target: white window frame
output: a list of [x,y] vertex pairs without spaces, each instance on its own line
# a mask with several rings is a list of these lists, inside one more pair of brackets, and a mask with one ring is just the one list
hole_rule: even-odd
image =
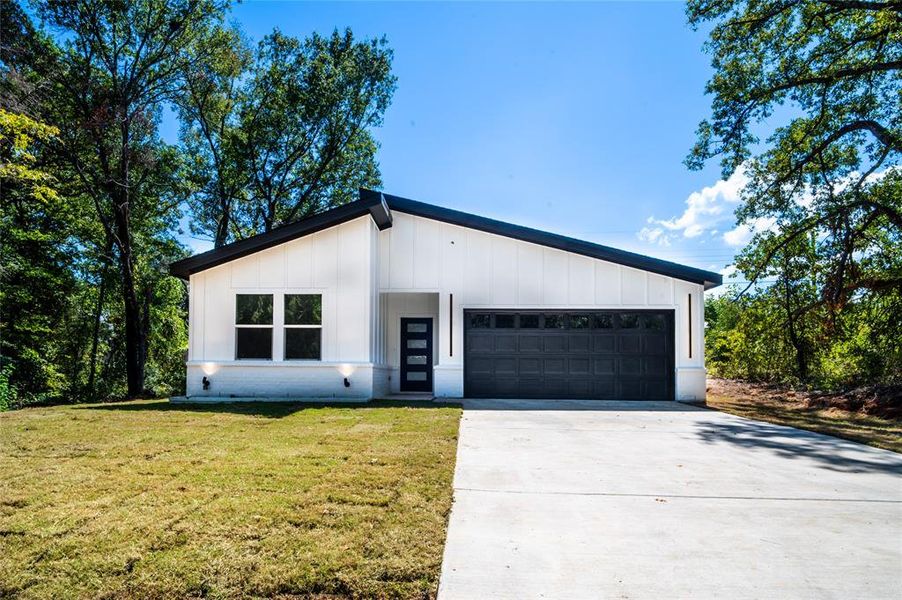
[[[234,294],[233,311],[233,323],[235,328],[234,339],[234,360],[239,361],[251,361],[255,360],[264,361],[273,361],[275,352],[275,324],[276,310],[275,303],[277,294],[264,292],[237,292]],[[263,324],[241,324],[237,323],[237,298],[243,295],[271,296],[272,300],[272,321],[269,325]],[[271,339],[270,358],[238,358],[238,329],[264,329],[266,328],[272,330]]]
[[[323,318],[323,293],[287,292],[282,294],[282,302],[283,306],[282,317],[282,325],[284,330],[293,329],[320,329],[320,339],[319,358],[288,358],[286,354],[287,348],[287,335],[282,335],[282,355],[284,361],[295,362],[322,362],[323,348],[322,322]],[[295,296],[318,296],[320,301],[320,324],[289,324],[285,323],[285,298],[290,295]]]

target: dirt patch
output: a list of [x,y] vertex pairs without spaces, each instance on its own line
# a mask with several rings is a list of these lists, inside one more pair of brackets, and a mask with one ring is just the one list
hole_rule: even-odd
[[723,379],[709,378],[707,383],[708,391],[714,394],[736,398],[745,398],[752,401],[759,400],[783,402],[792,407],[842,411],[855,414],[874,416],[894,420],[902,420],[902,384],[865,386],[842,392],[829,393],[825,392],[798,390],[778,385]]

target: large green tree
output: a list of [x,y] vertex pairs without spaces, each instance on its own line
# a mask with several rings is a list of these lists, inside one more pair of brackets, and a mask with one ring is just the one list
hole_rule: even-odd
[[246,237],[354,199],[358,188],[380,185],[373,128],[380,125],[395,88],[395,78],[391,73],[392,54],[384,39],[357,42],[349,29],[326,37],[314,34],[302,41],[275,31],[260,42],[254,52],[248,52],[237,33],[221,33],[233,40],[228,50],[216,55],[201,68],[189,73],[180,102],[184,123],[182,139],[191,152],[192,179],[198,186],[192,200],[194,231],[210,236],[217,246],[236,238]]
[[[700,124],[697,142],[686,162],[692,169],[718,157],[725,177],[742,167],[750,178],[737,213],[739,222],[758,232],[736,261],[739,272],[753,284],[765,279],[778,278],[773,297],[791,308],[776,327],[782,336],[800,332],[793,327],[809,312],[826,308],[824,336],[840,336],[842,332],[831,328],[849,324],[840,314],[850,303],[883,302],[902,288],[902,177],[898,170],[902,153],[902,3],[890,1],[820,0],[689,0],[687,11],[691,26],[711,26],[707,47],[715,72],[706,89],[713,96],[711,117]],[[821,340],[796,339],[798,378],[808,378],[810,348]]]
[[142,280],[140,273],[141,253],[154,247],[148,241],[170,233],[179,206],[176,156],[159,139],[158,125],[163,104],[175,98],[184,74],[202,54],[190,50],[208,43],[221,23],[226,4],[218,0],[131,0],[120,2],[93,0],[45,0],[37,4],[38,14],[57,32],[60,45],[58,64],[48,72],[44,103],[55,122],[66,124],[59,129],[59,154],[74,177],[73,191],[90,199],[120,275],[116,286],[122,300],[127,392],[134,397],[144,391],[150,322],[151,280]]

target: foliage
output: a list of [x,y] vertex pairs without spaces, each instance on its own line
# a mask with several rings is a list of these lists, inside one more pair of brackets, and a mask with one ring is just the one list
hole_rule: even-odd
[[[750,284],[738,294],[753,293],[753,298],[738,304],[750,314],[738,315],[736,336],[746,337],[752,330],[785,343],[792,358],[791,362],[755,354],[769,365],[732,363],[735,369],[763,377],[833,384],[862,377],[872,365],[871,375],[892,377],[898,374],[883,361],[856,362],[844,352],[857,353],[849,332],[869,330],[868,337],[887,341],[902,334],[898,321],[867,322],[875,307],[892,304],[902,288],[902,174],[899,165],[902,153],[902,7],[898,3],[839,0],[689,0],[687,11],[692,26],[714,23],[707,46],[715,72],[706,89],[713,97],[711,118],[700,123],[697,142],[686,163],[698,169],[708,160],[719,156],[725,177],[741,167],[750,178],[737,213],[738,221],[757,233],[736,259],[737,270]],[[823,349],[833,348],[833,370],[825,367]],[[775,281],[770,289],[759,290],[761,280]],[[741,352],[733,343],[730,352]]]
[[[139,0],[125,3],[96,0],[37,0],[28,12],[16,2],[5,2],[0,13],[0,237],[0,410],[38,402],[80,401],[115,397],[177,393],[184,390],[187,304],[186,284],[167,275],[169,263],[188,253],[175,238],[186,207],[193,215],[192,228],[223,243],[349,200],[358,186],[379,184],[371,128],[379,124],[395,85],[390,70],[391,53],[383,40],[355,41],[350,31],[301,41],[275,32],[253,49],[240,30],[225,25],[228,0]],[[158,128],[165,107],[175,107],[181,122],[181,144],[163,143]]]
[[314,33],[304,41],[274,31],[260,42],[255,52],[250,52],[238,32],[222,31],[218,34],[230,40],[228,48],[189,74],[179,103],[183,119],[182,139],[192,155],[190,177],[198,186],[192,201],[194,232],[211,236],[217,246],[233,239],[246,237],[354,199],[359,187],[378,186],[380,182],[375,156],[377,144],[369,131],[380,124],[396,85],[391,70],[392,54],[384,39],[357,42],[350,30],[324,37]]

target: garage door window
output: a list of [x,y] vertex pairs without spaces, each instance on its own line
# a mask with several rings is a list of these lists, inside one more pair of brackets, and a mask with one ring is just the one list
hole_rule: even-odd
[[609,314],[594,314],[593,317],[593,325],[592,323],[594,329],[614,329],[613,315]]
[[519,327],[522,329],[539,329],[539,315],[519,315]]
[[469,318],[470,320],[469,324],[470,328],[476,329],[491,328],[491,315],[487,314],[473,314]]
[[588,329],[590,325],[590,319],[588,314],[574,314],[570,316],[570,329]]
[[654,315],[648,315],[644,317],[644,327],[646,330],[657,331],[664,331],[666,327],[666,320],[664,316],[659,314]]
[[546,314],[544,317],[544,329],[563,329],[565,326],[565,320],[564,315],[560,314],[551,314],[553,315]]
[[499,314],[495,316],[495,328],[515,328],[515,315],[511,314]]
[[639,316],[640,315],[636,314],[625,313],[620,315],[620,329],[639,329]]

